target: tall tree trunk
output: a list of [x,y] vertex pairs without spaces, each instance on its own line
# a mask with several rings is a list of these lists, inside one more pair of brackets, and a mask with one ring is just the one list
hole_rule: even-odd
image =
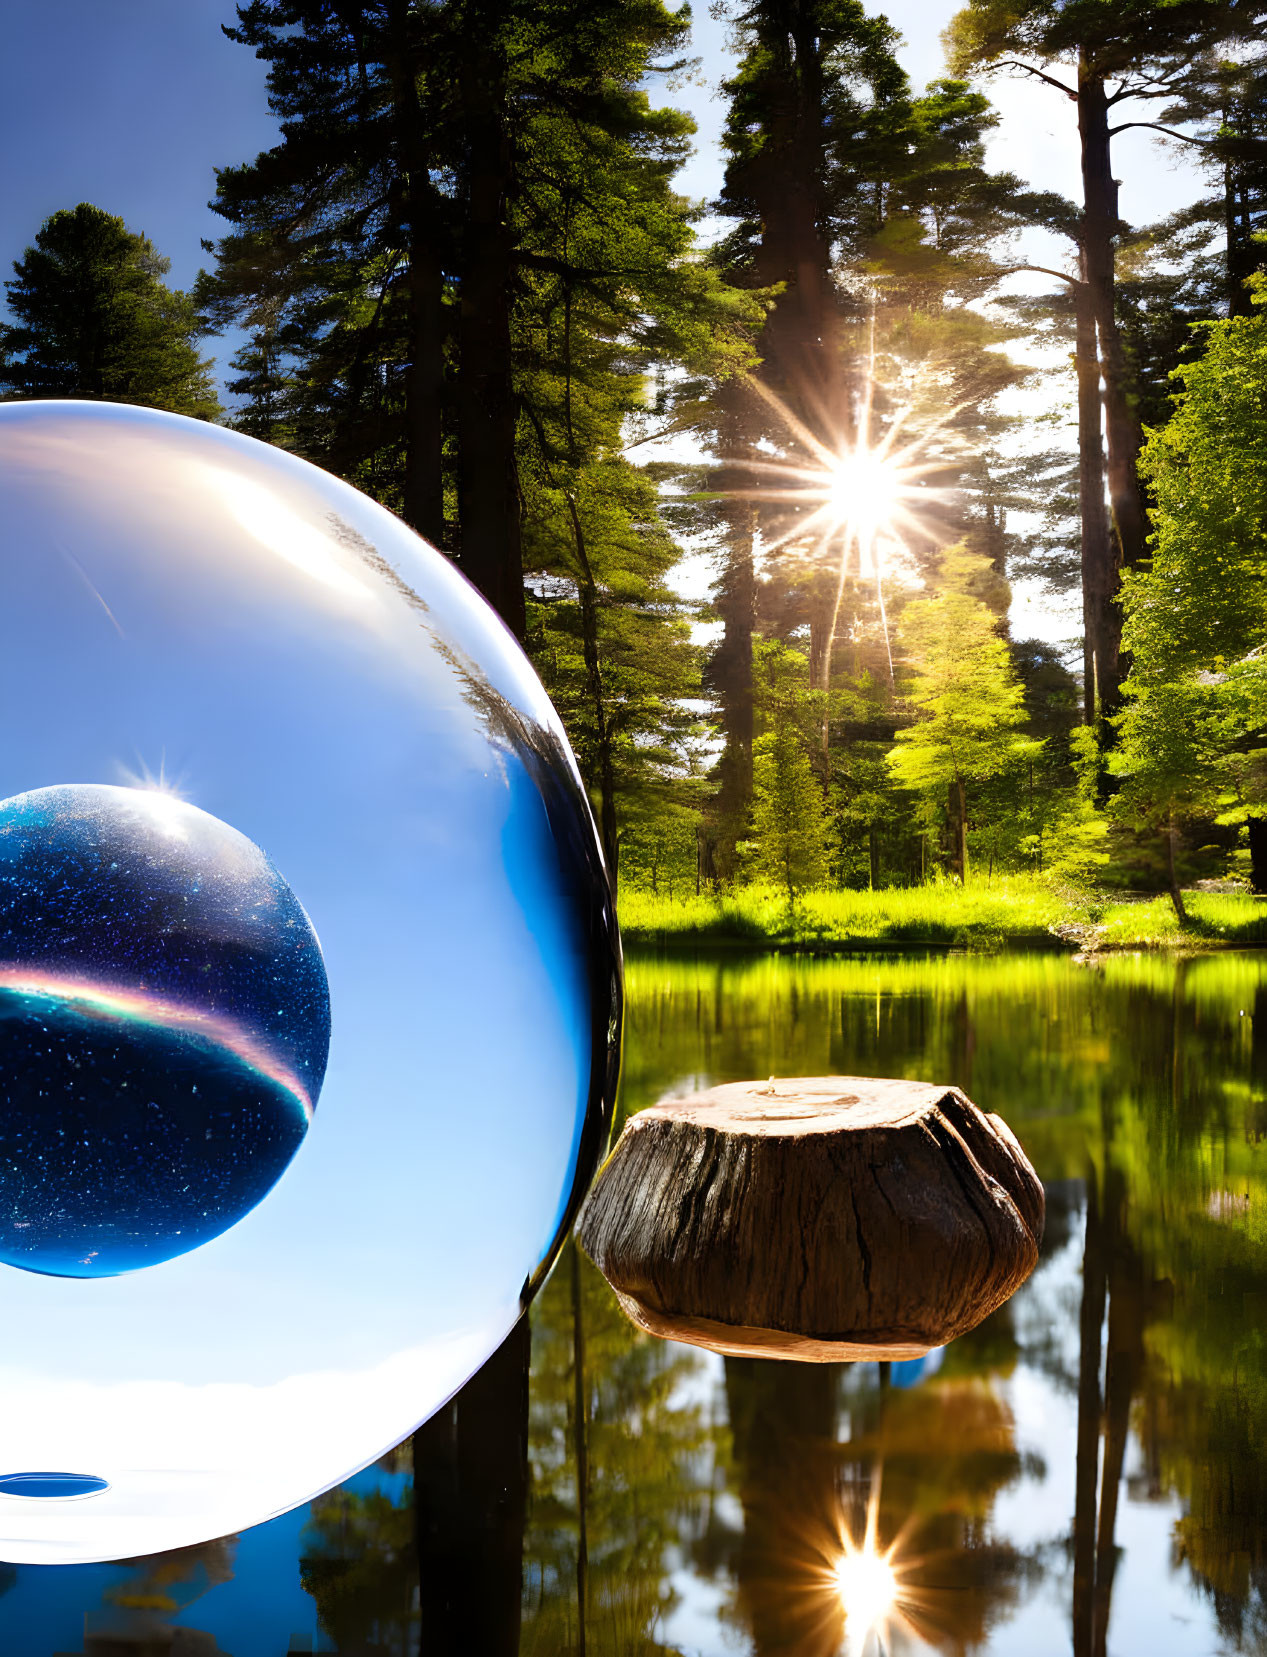
[[430,156],[417,89],[418,66],[409,40],[408,0],[393,0],[391,76],[401,169],[402,212],[408,252],[407,274],[408,360],[405,375],[405,445],[402,515],[409,525],[439,548],[446,542],[442,464],[443,343],[443,272],[439,249],[439,218],[436,194],[430,180]]
[[1076,366],[1078,395],[1080,544],[1084,623],[1083,720],[1089,726],[1099,729],[1100,700],[1098,684],[1117,684],[1113,597],[1118,583],[1105,500],[1102,410],[1095,316],[1086,279],[1074,287],[1076,326]]
[[405,521],[438,548],[444,548],[447,540],[442,465],[443,355],[443,277],[441,265],[428,229],[411,227],[408,281],[408,307],[411,359],[406,371],[406,439],[402,510]]
[[815,0],[774,0],[769,9],[771,47],[781,60],[788,96],[771,120],[768,142],[781,159],[778,190],[762,203],[763,234],[757,281],[786,283],[763,331],[762,351],[767,371],[782,396],[814,427],[821,425],[824,406],[838,400],[831,245],[823,232],[823,136],[826,125],[819,5]]
[[499,1349],[447,1405],[414,1433],[415,1536],[419,1562],[423,1651],[430,1657],[466,1657],[474,1651],[492,1657],[518,1657],[521,1627],[522,1557],[528,1483],[528,1392],[530,1349],[529,1319],[525,1313]]
[[618,883],[619,837],[612,732],[605,699],[598,635],[598,589],[589,560],[584,532],[574,498],[569,493],[568,502],[578,566],[578,595],[581,619],[583,648],[595,735],[598,782],[600,794],[599,829],[609,880],[614,895]]
[[1181,926],[1188,925],[1188,917],[1178,879],[1176,859],[1176,846],[1178,831],[1174,823],[1172,814],[1163,832],[1165,837],[1167,852],[1167,864],[1170,894],[1177,918]]
[[[1224,198],[1226,281],[1229,317],[1247,317],[1254,314],[1255,307],[1246,283],[1249,276],[1259,267],[1262,249],[1254,240],[1252,188],[1234,160],[1226,159],[1223,170]],[[1225,104],[1221,112],[1223,129],[1242,140],[1254,138],[1253,120],[1243,100],[1235,99]]]
[[968,830],[965,786],[962,778],[957,778],[955,785],[957,799],[958,817],[957,823],[958,833],[958,860],[961,885],[966,887],[969,875]]
[[[1114,243],[1118,222],[1117,184],[1111,173],[1108,103],[1103,74],[1090,62],[1084,50],[1079,61],[1077,100],[1084,198],[1083,233],[1085,279],[1096,324],[1103,385],[1107,451],[1107,481],[1118,569],[1139,567],[1146,559],[1149,528],[1136,469],[1143,434],[1133,401],[1131,379],[1115,315]],[[1099,677],[1100,706],[1108,717],[1118,710],[1127,665],[1120,656],[1121,619],[1115,604],[1110,604],[1104,651],[1117,657],[1115,678]]]
[[1267,816],[1252,816],[1247,818],[1246,824],[1251,868],[1251,891],[1261,895],[1267,894]]
[[[716,589],[716,609],[724,631],[708,662],[706,682],[718,704],[724,749],[718,765],[719,788],[708,814],[711,842],[710,857],[714,871],[728,879],[734,872],[736,842],[741,838],[752,799],[752,761],[754,722],[752,663],[756,597],[754,558],[756,510],[750,501],[732,498],[724,507],[726,527],[723,571]],[[737,468],[722,467],[716,480],[719,491],[741,489],[745,475]]]
[[819,726],[818,750],[815,761],[821,785],[826,795],[830,784],[830,689],[835,620],[831,595],[824,591],[814,591],[811,596],[809,674],[810,687],[822,694],[822,711]]
[[459,79],[465,130],[463,222],[459,304],[459,374],[457,383],[459,544],[461,567],[521,641],[525,632],[521,523],[515,443],[516,411],[511,366],[511,318],[515,256],[509,209],[514,180],[513,146],[507,123],[507,67],[500,32],[501,8],[482,0],[465,8],[466,42]]

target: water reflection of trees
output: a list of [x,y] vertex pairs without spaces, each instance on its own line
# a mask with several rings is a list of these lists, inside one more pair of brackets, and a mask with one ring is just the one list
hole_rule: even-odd
[[[1147,1562],[1159,1582],[1170,1565],[1207,1601],[1227,1649],[1267,1655],[1267,963],[1226,956],[1184,964],[1148,959],[1083,969],[1064,961],[797,963],[632,963],[628,1098],[638,1105],[679,1081],[836,1069],[969,1080],[977,1100],[1008,1115],[1050,1183],[1044,1262],[1023,1295],[954,1346],[912,1387],[901,1372],[719,1359],[651,1340],[626,1323],[597,1273],[568,1251],[535,1303],[529,1437],[511,1442],[523,1381],[523,1351],[493,1371],[466,1434],[442,1411],[430,1447],[416,1440],[400,1471],[418,1464],[418,1503],[402,1478],[379,1494],[342,1490],[318,1501],[303,1541],[303,1572],[331,1649],[353,1656],[484,1651],[506,1657],[647,1657],[667,1650],[685,1597],[721,1608],[741,1649],[814,1655],[839,1649],[842,1625],[822,1568],[841,1524],[858,1536],[880,1466],[879,1541],[901,1535],[915,1629],[941,1653],[1012,1649],[1008,1620],[1042,1578],[1065,1599],[1077,1657],[1132,1650],[1121,1560],[1129,1504],[1162,1499],[1176,1508],[1170,1556]],[[1068,1402],[1077,1419],[1075,1499],[1038,1543],[1008,1536],[1009,1491],[1037,1488],[1045,1472],[1017,1435],[1008,1402],[1021,1369]],[[230,1557],[196,1551],[129,1566],[84,1652],[174,1653],[171,1602],[185,1608]],[[100,1644],[130,1618],[133,1646]]]
[[706,1361],[694,1352],[644,1336],[626,1321],[600,1274],[571,1245],[535,1306],[531,1432],[532,1482],[525,1555],[523,1654],[646,1657],[664,1650],[661,1624],[675,1603],[674,1568],[708,1524],[715,1443],[710,1417]]
[[321,1626],[336,1650],[364,1657],[413,1657],[418,1641],[418,1567],[414,1544],[413,1502],[382,1489],[365,1493],[340,1487],[313,1502],[311,1520],[304,1533],[300,1568],[301,1582],[316,1604]]
[[232,1580],[237,1539],[230,1537],[129,1561],[122,1577],[105,1591],[101,1607],[85,1613],[83,1646],[75,1657],[225,1657],[213,1634],[172,1621],[206,1593]]
[[[1130,1057],[1111,1067],[1100,1090],[1098,1131],[1087,1135],[1092,1164],[1087,1178],[1079,1407],[1078,1508],[1075,1518],[1073,1612],[1075,1657],[1102,1657],[1107,1648],[1117,1554],[1115,1529],[1129,1435],[1134,1434],[1140,1464],[1135,1493],[1143,1499],[1177,1495],[1185,1509],[1174,1530],[1174,1563],[1186,1565],[1199,1591],[1210,1596],[1221,1631],[1240,1649],[1261,1649],[1267,1559],[1267,1369],[1253,1308],[1263,1283],[1264,1170],[1254,1152],[1266,1074],[1254,1065],[1254,1033],[1233,1001],[1220,1005],[1208,994],[1214,974],[1180,961],[1173,969],[1170,993],[1129,997]],[[1104,1449],[1097,1496],[1095,1458],[1101,1434]],[[1249,1003],[1263,1016],[1262,988]]]
[[[969,1646],[984,1639],[991,1619],[1039,1566],[1067,1581],[1074,1651],[1100,1657],[1109,1647],[1124,1501],[1179,1499],[1172,1560],[1210,1601],[1224,1639],[1237,1650],[1267,1652],[1267,1254],[1267,1163],[1260,1143],[1267,1128],[1267,969],[1254,958],[1226,956],[1187,962],[1145,958],[1081,967],[1060,959],[707,963],[633,962],[629,974],[634,1023],[627,1097],[640,1105],[671,1080],[823,1072],[919,1075],[963,1084],[985,1106],[1008,1116],[1056,1193],[1075,1193],[1083,1267],[1073,1352],[1057,1328],[1027,1328],[1024,1361],[1078,1401],[1076,1496],[1067,1547],[1003,1561],[1004,1589],[974,1627],[969,1616],[957,1636]],[[984,1563],[976,1544],[989,1533],[967,1515],[926,1526],[930,1491],[896,1477],[889,1459],[883,1501],[894,1524],[907,1506],[957,1569]],[[898,1405],[915,1435],[937,1445],[946,1371]],[[736,1601],[756,1631],[755,1574]],[[986,1386],[1007,1372],[996,1354],[979,1371]],[[764,1528],[749,1470],[745,1510]],[[915,1455],[920,1480],[937,1482],[929,1456]],[[1055,1202],[1051,1218],[1059,1226],[1068,1203]],[[946,1462],[950,1483],[969,1473]]]
[[464,1432],[450,1432],[443,1412],[412,1441],[413,1484],[397,1494],[339,1489],[315,1501],[304,1539],[302,1575],[332,1649],[362,1657],[401,1657],[420,1650],[432,1657],[511,1657],[517,1651],[551,1657],[649,1657],[662,1651],[661,1624],[674,1602],[672,1570],[706,1526],[717,1434],[710,1424],[703,1358],[642,1335],[627,1322],[598,1273],[570,1247],[533,1307],[531,1409],[526,1450],[514,1437],[519,1410],[507,1406],[507,1392],[520,1384],[527,1338],[522,1330],[461,1394]]

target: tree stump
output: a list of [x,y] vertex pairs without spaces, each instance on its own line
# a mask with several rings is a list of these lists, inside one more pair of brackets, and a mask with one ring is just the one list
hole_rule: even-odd
[[974,1327],[1018,1288],[1036,1265],[1044,1215],[1043,1188],[1009,1127],[952,1088],[902,1080],[827,1077],[727,1084],[693,1096],[667,1099],[631,1118],[597,1178],[580,1216],[578,1236],[633,1321],[651,1333],[728,1353],[818,1361],[918,1357]]

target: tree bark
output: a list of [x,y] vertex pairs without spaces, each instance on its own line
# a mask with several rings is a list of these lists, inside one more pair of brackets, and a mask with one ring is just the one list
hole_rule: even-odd
[[410,231],[408,301],[411,359],[406,371],[406,445],[403,485],[402,515],[407,523],[436,547],[443,549],[447,542],[442,465],[443,353],[444,333],[442,319],[443,278],[441,264],[426,226]]
[[819,724],[819,740],[815,763],[824,792],[828,792],[830,781],[830,690],[835,618],[827,594],[817,591],[811,599],[809,671],[810,687],[822,694],[822,712]]
[[[1249,317],[1256,311],[1247,283],[1248,278],[1261,266],[1262,249],[1254,240],[1254,211],[1253,186],[1244,170],[1245,163],[1228,158],[1223,166],[1226,272],[1229,317]],[[1221,112],[1223,129],[1243,142],[1256,140],[1252,108],[1240,97],[1225,104]]]
[[439,249],[439,225],[435,193],[430,178],[430,156],[417,89],[418,68],[408,32],[408,5],[394,0],[391,75],[400,160],[399,183],[408,261],[406,276],[409,358],[405,373],[406,412],[402,513],[404,521],[439,548],[445,545],[444,497],[442,466],[443,342],[443,272]]
[[514,251],[509,212],[515,172],[512,140],[507,125],[507,68],[499,31],[499,8],[480,4],[467,9],[467,49],[463,51],[460,83],[465,122],[465,173],[459,315],[460,370],[457,383],[460,566],[521,641],[525,632],[521,523],[515,443],[516,409],[511,368],[511,317],[514,280]]
[[598,589],[589,560],[584,530],[573,498],[569,493],[568,502],[578,566],[578,595],[582,626],[583,649],[587,672],[587,682],[595,728],[597,769],[600,794],[599,827],[608,876],[614,895],[617,889],[619,856],[619,827],[617,811],[613,741],[604,692],[598,633]]
[[1251,866],[1251,889],[1255,894],[1267,895],[1267,816],[1250,816],[1246,823]]
[[[1096,324],[1103,385],[1107,456],[1107,480],[1117,568],[1111,598],[1116,596],[1119,570],[1139,567],[1146,559],[1149,528],[1137,472],[1142,430],[1135,407],[1132,384],[1115,313],[1114,243],[1118,224],[1117,184],[1111,173],[1108,104],[1104,77],[1083,51],[1079,59],[1077,101],[1084,199],[1083,238],[1086,283]],[[1102,645],[1106,656],[1116,655],[1116,673],[1111,681],[1101,673],[1098,688],[1100,705],[1107,717],[1118,711],[1126,665],[1120,655],[1121,618],[1114,603],[1106,611],[1108,629]]]
[[823,139],[826,123],[818,6],[795,0],[781,0],[770,8],[770,47],[780,60],[787,94],[772,116],[767,144],[783,164],[769,175],[774,185],[761,204],[763,225],[759,282],[786,284],[763,331],[762,354],[781,394],[817,425],[823,405],[838,400],[834,302],[831,282],[832,248],[823,231]]
[[[719,788],[708,814],[712,871],[730,879],[735,869],[735,850],[752,803],[754,719],[752,659],[756,600],[754,557],[756,509],[748,500],[731,499],[722,507],[726,524],[724,566],[716,591],[715,609],[723,625],[723,635],[707,664],[704,687],[716,698],[725,748],[718,765]],[[716,478],[719,491],[742,489],[745,476],[739,468],[723,467]],[[734,428],[738,417],[732,408],[728,413],[726,443],[739,445]],[[735,395],[732,389],[723,394],[729,402]]]
[[1100,724],[1100,683],[1117,684],[1113,599],[1118,583],[1105,499],[1102,406],[1095,315],[1086,281],[1083,255],[1084,280],[1075,286],[1076,346],[1079,446],[1080,545],[1084,624],[1083,720],[1097,730]]
[[1181,926],[1188,925],[1188,917],[1178,880],[1176,858],[1176,844],[1178,832],[1172,819],[1163,831],[1166,840],[1169,889],[1176,915]]

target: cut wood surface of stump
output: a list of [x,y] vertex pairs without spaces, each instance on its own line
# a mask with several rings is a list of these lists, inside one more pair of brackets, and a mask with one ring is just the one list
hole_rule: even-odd
[[903,1080],[831,1077],[729,1083],[689,1097],[667,1099],[630,1118],[588,1197],[579,1222],[579,1238],[635,1323],[655,1334],[729,1353],[820,1361],[918,1357],[974,1327],[1018,1288],[1037,1262],[1044,1215],[1043,1187],[1008,1126],[953,1088]]

